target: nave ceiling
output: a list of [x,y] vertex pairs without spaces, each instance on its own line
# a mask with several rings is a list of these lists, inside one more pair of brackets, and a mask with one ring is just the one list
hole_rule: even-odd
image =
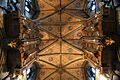
[[[37,29],[38,33],[34,33],[37,35],[40,34],[41,35],[41,39],[37,43],[39,50],[39,52],[37,54],[37,59],[35,60],[39,65],[40,66],[39,71],[37,75],[37,79],[44,80],[84,80],[85,78],[85,62],[87,61],[96,65],[98,65],[98,58],[93,55],[96,54],[97,54],[101,47],[96,41],[100,35],[101,36],[102,36],[101,25],[101,15],[99,14],[96,15],[98,16],[94,16],[94,11],[92,12],[89,11],[88,4],[87,0],[37,0],[39,5],[40,13],[37,19],[33,20],[36,24]],[[32,35],[35,30],[31,29],[31,34],[27,34],[23,37],[25,38],[28,36],[32,36]],[[31,48],[27,46],[26,48]]]

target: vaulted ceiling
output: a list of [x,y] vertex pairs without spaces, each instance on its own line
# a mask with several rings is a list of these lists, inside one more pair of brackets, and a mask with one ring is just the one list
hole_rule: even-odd
[[84,71],[85,62],[88,61],[95,63],[98,63],[98,59],[93,55],[95,54],[99,51],[100,47],[95,40],[102,34],[101,30],[100,15],[95,16],[91,15],[88,8],[88,4],[87,0],[38,0],[38,2],[40,9],[40,13],[38,17],[35,21],[36,25],[37,25],[37,29],[42,36],[39,44],[39,53],[37,53],[37,59],[35,60],[39,65],[40,66],[39,71],[37,75],[37,80],[84,80],[85,78],[85,69]]

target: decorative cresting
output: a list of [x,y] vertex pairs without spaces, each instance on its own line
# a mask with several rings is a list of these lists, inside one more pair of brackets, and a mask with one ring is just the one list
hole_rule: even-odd
[[85,78],[84,73],[84,62],[87,60],[96,65],[98,65],[98,60],[95,56],[101,49],[100,50],[101,45],[99,43],[99,37],[102,36],[101,25],[101,21],[100,14],[98,14],[92,17],[89,17],[85,14],[87,14],[86,0],[38,0],[38,2],[40,6],[40,13],[39,17],[36,21],[38,30],[42,36],[39,46],[40,51],[37,55],[37,57],[35,61],[39,63],[40,69],[38,70],[40,70],[37,75],[37,79],[35,80],[84,80]]

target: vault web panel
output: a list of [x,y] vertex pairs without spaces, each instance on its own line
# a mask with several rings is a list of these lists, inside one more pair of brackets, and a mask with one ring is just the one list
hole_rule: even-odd
[[38,3],[40,7],[40,8],[41,11],[45,11],[54,10],[54,7],[49,4],[46,2],[44,1],[46,0],[39,0]]

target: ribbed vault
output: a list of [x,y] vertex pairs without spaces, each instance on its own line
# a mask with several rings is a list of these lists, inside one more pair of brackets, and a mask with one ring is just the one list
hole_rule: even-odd
[[42,36],[41,40],[39,44],[39,48],[40,50],[38,54],[37,53],[37,58],[36,62],[38,62],[40,67],[39,75],[38,73],[37,76],[37,80],[83,80],[85,79],[84,70],[84,63],[86,60],[90,60],[92,62],[97,64],[98,63],[98,59],[93,55],[96,54],[100,48],[96,41],[99,36],[102,35],[101,32],[100,19],[98,14],[97,18],[96,16],[91,17],[91,16],[87,10],[87,0],[38,0],[38,2],[40,9],[40,14],[36,21],[39,32]]

